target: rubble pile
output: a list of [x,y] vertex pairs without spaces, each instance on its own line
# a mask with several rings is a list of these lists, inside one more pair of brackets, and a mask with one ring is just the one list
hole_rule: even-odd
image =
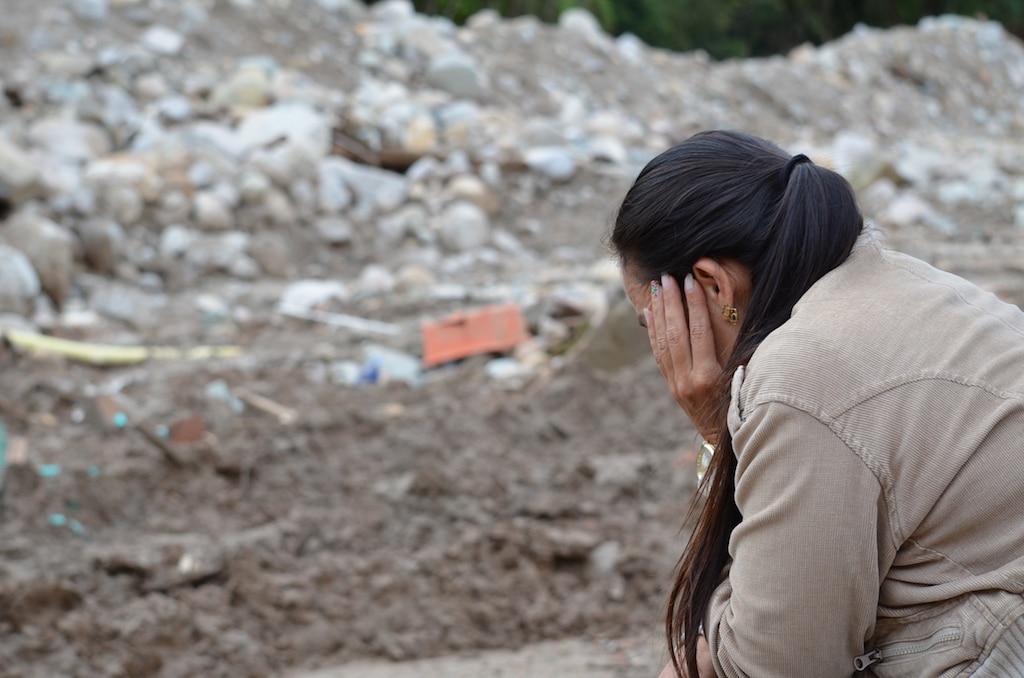
[[[0,623],[0,665],[30,666],[33,657],[51,656],[43,672],[73,674],[75,662],[88,661],[88,675],[261,675],[291,666],[368,655],[402,658],[603,630],[632,632],[657,616],[688,478],[651,471],[684,448],[687,429],[663,395],[602,239],[633,176],[657,152],[703,128],[737,128],[760,134],[844,172],[889,243],[977,281],[1013,302],[1024,302],[1024,45],[995,23],[945,16],[886,31],[862,27],[832,43],[766,59],[714,62],[703,53],[675,54],[649,47],[632,35],[608,36],[585,10],[567,10],[555,25],[482,11],[462,26],[416,13],[408,0],[91,0],[6,0],[0,25],[0,333],[4,391],[0,398],[0,538],[45,529],[44,552],[14,536],[1,551]],[[481,608],[482,591],[499,575],[510,590]],[[92,540],[87,564],[73,558],[75,540]],[[314,580],[329,590],[321,610],[307,587]]]
[[486,10],[459,28],[442,18],[417,15],[406,0],[391,0],[367,7],[356,0],[212,1],[175,4],[101,0],[43,3],[18,0],[9,11],[22,18],[27,30],[4,29],[0,109],[0,200],[8,217],[0,225],[0,308],[46,330],[85,313],[121,321],[172,295],[203,290],[223,297],[218,281],[330,279],[340,283],[338,303],[405,290],[424,299],[474,296],[473,284],[456,291],[451,281],[486,271],[476,284],[534,286],[538,274],[552,265],[544,249],[553,206],[591,223],[566,243],[581,250],[580,260],[598,260],[597,239],[606,225],[617,193],[645,160],[674,141],[708,127],[742,128],[829,159],[863,190],[866,208],[900,243],[927,234],[962,242],[1024,227],[1024,161],[1015,140],[1024,129],[1024,48],[998,25],[945,16],[891,32],[863,29],[821,48],[801,47],[786,57],[712,64],[702,53],[678,55],[651,49],[630,35],[610,38],[584,10],[567,11],[554,27],[528,17],[508,21]]

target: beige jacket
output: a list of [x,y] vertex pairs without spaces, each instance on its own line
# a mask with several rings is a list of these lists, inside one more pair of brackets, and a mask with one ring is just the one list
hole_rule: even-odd
[[980,668],[1007,627],[1024,612],[1024,313],[961,279],[869,241],[804,294],[789,321],[770,335],[734,379],[729,421],[737,457],[736,498],[743,519],[730,538],[731,570],[710,604],[704,626],[719,677],[823,678],[855,675],[854,659],[877,648],[882,659],[865,672],[882,678],[991,675],[1024,676],[1024,664],[1005,673]]

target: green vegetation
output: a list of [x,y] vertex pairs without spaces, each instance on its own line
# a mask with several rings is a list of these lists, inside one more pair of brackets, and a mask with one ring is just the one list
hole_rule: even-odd
[[846,33],[858,22],[879,27],[916,23],[921,17],[952,13],[998,20],[1010,31],[1018,35],[1024,34],[1024,0],[413,0],[418,10],[430,14],[442,14],[460,23],[479,10],[489,8],[509,17],[532,14],[546,21],[555,21],[560,12],[570,7],[584,7],[596,16],[610,34],[632,32],[649,44],[680,51],[703,49],[718,58],[766,55],[785,52],[802,42],[822,43]]

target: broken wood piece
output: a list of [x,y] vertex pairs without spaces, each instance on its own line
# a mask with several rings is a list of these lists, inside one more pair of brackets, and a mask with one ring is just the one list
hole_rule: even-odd
[[298,413],[293,409],[273,401],[265,397],[242,388],[238,388],[234,390],[237,397],[254,408],[277,417],[278,421],[283,425],[290,425],[298,419]]

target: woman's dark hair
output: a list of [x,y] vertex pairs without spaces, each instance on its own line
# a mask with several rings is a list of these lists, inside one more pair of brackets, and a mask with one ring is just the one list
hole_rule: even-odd
[[[732,374],[738,366],[746,364],[765,337],[789,319],[795,303],[817,280],[847,259],[864,225],[853,190],[843,177],[800,156],[791,157],[774,144],[750,135],[725,130],[699,133],[653,159],[641,172],[620,207],[609,241],[624,265],[642,281],[655,280],[666,272],[681,282],[699,258],[732,259],[749,267],[752,293],[742,315],[738,338],[721,376],[716,400],[708,404],[706,423],[716,434],[717,449],[687,518],[697,515],[695,527],[679,562],[666,613],[666,635],[677,675],[685,663],[690,676],[698,676],[696,661],[698,630],[714,591],[725,577],[730,534],[742,519],[734,499],[736,461],[726,420]],[[707,497],[701,506],[700,494]]]

